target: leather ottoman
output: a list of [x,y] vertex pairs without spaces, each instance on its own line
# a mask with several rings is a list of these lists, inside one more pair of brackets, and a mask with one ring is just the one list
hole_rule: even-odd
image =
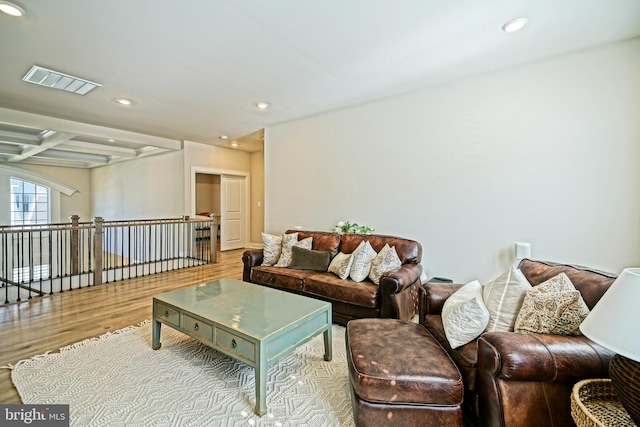
[[350,378],[353,413],[356,426],[453,426],[462,426],[462,406],[464,389],[461,374],[448,355],[432,335],[421,325],[393,319],[368,318],[349,321],[346,327],[347,360]]

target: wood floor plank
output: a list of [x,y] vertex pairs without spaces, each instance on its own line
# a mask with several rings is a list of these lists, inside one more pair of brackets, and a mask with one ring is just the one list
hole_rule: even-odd
[[[242,279],[242,263],[241,256],[244,249],[221,252],[218,256],[218,263],[105,284],[99,286],[70,291],[50,296],[37,298],[24,302],[0,306],[0,366],[15,365],[18,361],[51,351],[55,352],[60,348],[74,343],[150,319],[152,314],[152,296],[176,289],[225,277]],[[11,380],[9,369],[0,369],[0,403],[22,403],[20,398]]]

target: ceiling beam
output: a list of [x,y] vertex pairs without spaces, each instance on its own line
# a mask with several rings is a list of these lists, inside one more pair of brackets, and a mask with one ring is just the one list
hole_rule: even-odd
[[22,150],[21,154],[9,157],[7,161],[12,162],[18,162],[43,152],[52,148],[62,143],[67,141],[76,136],[76,134],[60,133],[53,133],[52,135],[46,138],[42,141],[40,145],[36,146],[29,146]]
[[99,144],[90,142],[82,141],[75,139],[66,142],[55,147],[60,150],[77,151],[79,150],[83,152],[93,154],[97,154],[111,156],[116,156],[130,158],[136,157],[136,150],[134,149],[112,145]]
[[111,138],[116,140],[127,141],[146,146],[153,146],[170,150],[180,150],[184,147],[182,141],[165,138],[118,129],[83,123],[62,119],[3,108],[0,108],[0,122],[9,125],[20,126],[39,129],[50,129],[65,133],[72,133],[78,135],[84,135],[107,139]]
[[0,130],[0,143],[4,142],[6,143],[28,145],[37,145],[41,142],[37,135],[31,135],[26,133],[22,133],[4,130]]

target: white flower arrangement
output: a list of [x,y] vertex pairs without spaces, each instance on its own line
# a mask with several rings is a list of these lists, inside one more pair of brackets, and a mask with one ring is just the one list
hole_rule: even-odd
[[349,221],[339,221],[331,231],[336,234],[369,234],[374,231],[374,228],[364,225],[359,225],[356,223],[352,223]]

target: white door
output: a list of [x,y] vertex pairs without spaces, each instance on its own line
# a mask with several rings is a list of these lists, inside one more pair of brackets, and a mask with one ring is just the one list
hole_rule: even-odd
[[241,248],[245,248],[245,208],[244,204],[245,196],[244,192],[245,182],[245,177],[235,176],[227,176],[223,175],[221,178],[221,216],[220,245],[221,251]]

